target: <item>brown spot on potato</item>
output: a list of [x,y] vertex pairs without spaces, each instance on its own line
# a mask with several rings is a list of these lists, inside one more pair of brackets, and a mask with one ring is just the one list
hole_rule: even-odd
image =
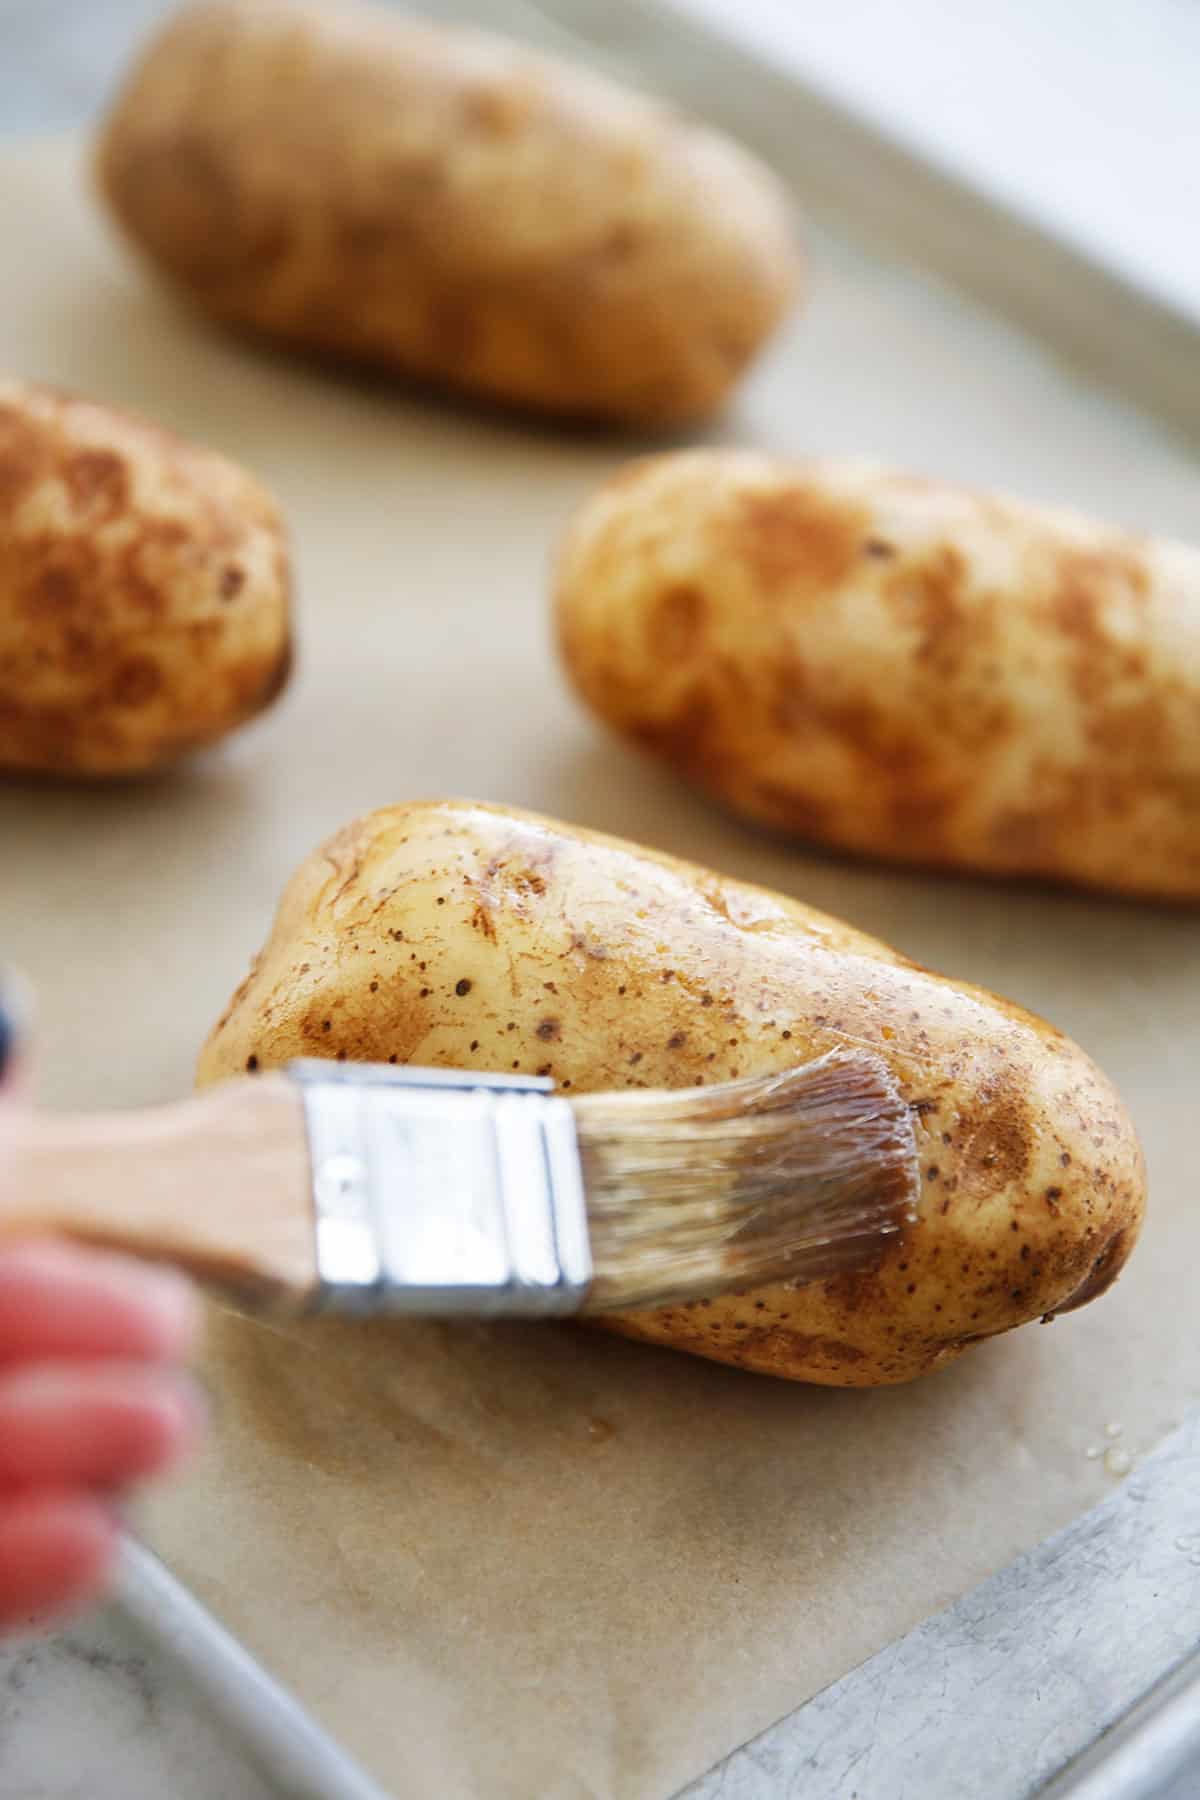
[[467,128],[493,138],[509,139],[517,135],[528,122],[534,102],[534,95],[525,84],[510,83],[476,87],[466,92],[462,102],[462,114]]
[[903,563],[889,579],[884,593],[903,631],[916,630],[917,640],[913,654],[918,665],[926,664],[937,679],[948,682],[956,676],[966,655],[977,647],[984,624],[978,607],[969,605],[967,561],[958,547],[949,541],[922,556],[919,561]]
[[68,455],[63,461],[62,474],[72,504],[76,509],[91,513],[96,523],[113,518],[126,509],[129,503],[129,474],[125,459],[115,452],[101,448],[87,448]]
[[757,588],[768,598],[786,590],[790,597],[801,595],[819,600],[841,585],[857,563],[868,520],[864,508],[830,497],[818,484],[797,480],[788,486],[741,493],[731,524],[729,553],[746,566]]
[[117,670],[111,686],[111,697],[116,704],[123,707],[139,707],[147,704],[157,696],[163,687],[163,676],[159,664],[149,656],[128,658]]
[[660,659],[668,666],[674,666],[695,656],[702,646],[707,612],[707,600],[702,590],[692,583],[675,583],[666,588],[656,602],[648,620],[647,645],[650,654]]
[[496,939],[496,928],[491,909],[484,901],[480,900],[475,903],[469,921],[472,929],[480,932],[490,941],[494,943]]
[[92,632],[73,625],[66,625],[60,634],[60,655],[62,667],[69,672],[77,674],[88,674],[96,667],[99,648],[96,636]]
[[36,576],[30,596],[31,610],[52,615],[60,615],[70,611],[79,604],[81,597],[78,577],[71,569],[60,564],[50,564],[42,569]]
[[[1028,1103],[1020,1090],[1019,1077],[1013,1075],[994,1095],[983,1093],[976,1102],[978,1117],[963,1111],[960,1156],[960,1179],[971,1184],[980,1193],[1018,1189],[1028,1167],[1036,1142],[1036,1134],[1029,1115]],[[1019,1228],[1015,1219],[1012,1228]]]
[[[1085,720],[1089,740],[1102,755],[1095,770],[1103,778],[1095,791],[1103,792],[1114,810],[1136,804],[1154,770],[1170,770],[1173,761],[1176,727],[1169,714],[1170,696],[1161,683],[1129,702],[1114,696],[1116,681],[1099,683],[1094,703]],[[1195,725],[1200,728],[1200,695],[1194,703]],[[1108,777],[1106,789],[1102,784],[1105,772]]]
[[599,246],[599,253],[603,259],[619,263],[628,261],[643,245],[643,235],[631,221],[619,221],[606,232]]

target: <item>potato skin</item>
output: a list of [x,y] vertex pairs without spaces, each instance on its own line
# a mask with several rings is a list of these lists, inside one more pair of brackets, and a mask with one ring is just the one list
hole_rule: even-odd
[[545,1073],[567,1091],[690,1085],[791,1066],[840,1044],[866,1044],[892,1067],[914,1112],[924,1180],[919,1218],[871,1271],[796,1290],[784,1284],[616,1320],[624,1333],[765,1373],[837,1386],[906,1381],[955,1357],[968,1343],[1089,1299],[1114,1280],[1136,1240],[1144,1205],[1144,1168],[1135,1133],[1116,1093],[1075,1044],[1017,1006],[927,972],[873,939],[801,904],[632,845],[503,808],[451,802],[386,808],[350,825],[305,862],[285,890],[270,939],[209,1039],[198,1066],[202,1084],[307,1055]]
[[557,577],[557,622],[564,661],[578,692],[601,717],[746,817],[808,840],[906,863],[1043,878],[1174,900],[1200,899],[1200,550],[1120,533],[1078,516],[891,473],[872,464],[822,461],[794,465],[755,453],[708,451],[634,462],[581,507],[563,542]]
[[266,491],[235,465],[132,416],[37,385],[0,377],[0,768],[67,776],[127,776],[154,770],[225,734],[267,706],[286,683],[290,662],[288,555],[279,514]]
[[312,350],[361,360],[495,400],[563,415],[662,426],[711,414],[793,301],[799,278],[788,203],[776,179],[737,145],[605,80],[475,32],[432,27],[379,8],[212,0],[185,9],[152,40],[117,101],[98,148],[98,180],[119,221],[151,259],[215,317]]

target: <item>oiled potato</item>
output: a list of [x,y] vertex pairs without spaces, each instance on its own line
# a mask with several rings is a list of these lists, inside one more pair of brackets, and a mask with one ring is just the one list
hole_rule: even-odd
[[286,681],[290,658],[288,557],[279,514],[265,490],[235,465],[126,414],[29,383],[0,378],[0,768],[75,776],[129,775],[155,769],[225,734],[270,704]]
[[546,1073],[566,1091],[684,1085],[788,1067],[840,1044],[867,1045],[892,1067],[914,1112],[924,1178],[919,1218],[872,1271],[797,1290],[785,1284],[619,1320],[625,1333],[767,1373],[829,1384],[866,1385],[903,1381],[944,1363],[974,1341],[1099,1295],[1117,1275],[1136,1239],[1144,1203],[1140,1148],[1118,1096],[1079,1048],[1049,1026],[1005,1001],[926,972],[876,941],[803,905],[646,850],[529,815],[465,803],[399,806],[356,821],[303,864],[284,894],[270,939],[203,1051],[199,1077],[206,1082],[312,1055]]
[[899,475],[862,462],[785,463],[760,454],[716,451],[667,456],[632,464],[581,508],[563,546],[558,575],[558,621],[565,662],[580,693],[603,718],[747,817],[804,838],[902,862],[1047,878],[1175,899],[1200,898],[1200,550],[1121,533],[1078,516]]
[[712,413],[793,300],[799,276],[787,201],[773,177],[733,143],[607,81],[473,31],[445,29],[368,7],[212,0],[186,8],[152,41],[118,100],[99,147],[99,180],[120,222],[151,259],[214,316],[296,345],[365,361],[497,400],[560,414],[659,425]]

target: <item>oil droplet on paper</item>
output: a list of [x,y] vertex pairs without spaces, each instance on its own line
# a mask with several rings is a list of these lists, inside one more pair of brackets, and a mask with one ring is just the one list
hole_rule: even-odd
[[1123,1429],[1123,1425],[1118,1422],[1108,1422],[1104,1428],[1104,1436],[1110,1440],[1118,1438],[1122,1435]]
[[1102,1454],[1101,1448],[1096,1445],[1089,1445],[1085,1451],[1085,1457],[1089,1460],[1098,1460]]
[[1114,1446],[1107,1451],[1104,1458],[1105,1467],[1110,1474],[1118,1477],[1126,1474],[1131,1470],[1133,1459],[1128,1451]]

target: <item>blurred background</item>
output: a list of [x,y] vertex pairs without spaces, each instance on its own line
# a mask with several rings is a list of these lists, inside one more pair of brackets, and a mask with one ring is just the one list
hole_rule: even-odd
[[[906,0],[739,0],[673,0],[678,10],[698,15],[804,74],[810,83],[871,118],[899,140],[942,163],[1191,317],[1200,314],[1200,0],[957,0]],[[172,6],[172,0],[0,0],[0,132],[11,135],[60,130],[84,123],[100,106],[136,42]],[[432,0],[407,10],[477,19],[518,35],[570,34],[627,37],[651,0]]]

